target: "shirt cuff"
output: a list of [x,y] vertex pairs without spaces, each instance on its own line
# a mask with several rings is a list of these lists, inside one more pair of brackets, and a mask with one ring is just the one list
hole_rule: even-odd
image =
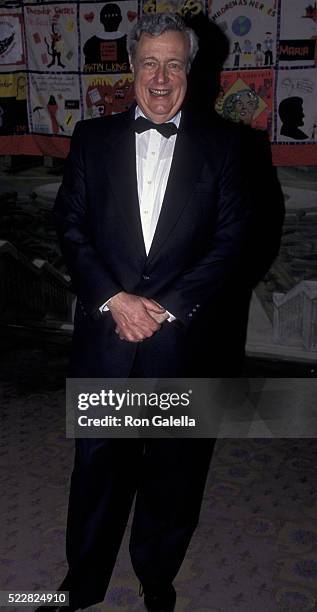
[[99,311],[101,312],[105,312],[109,311],[109,307],[107,305],[112,298],[113,297],[115,296],[111,296],[108,300],[99,307]]

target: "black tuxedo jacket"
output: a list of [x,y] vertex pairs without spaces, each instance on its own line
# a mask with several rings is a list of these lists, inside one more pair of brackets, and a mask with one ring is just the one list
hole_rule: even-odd
[[[240,132],[237,127],[215,119],[204,125],[183,112],[163,204],[150,252],[146,256],[139,211],[136,171],[135,136],[133,129],[134,107],[128,112],[109,117],[80,122],[76,125],[62,183],[55,206],[56,223],[63,251],[78,299],[75,317],[71,375],[81,377],[124,377],[129,375],[135,359],[139,360],[141,376],[214,376],[219,374],[219,356],[225,344],[228,358],[223,360],[221,374],[231,376],[237,373],[229,366],[235,343],[239,343],[239,360],[243,352],[246,329],[235,338],[226,340],[226,321],[221,318],[221,301],[230,299],[230,287],[239,275],[247,311],[251,288],[246,262],[245,246],[249,241],[254,213],[247,178],[247,173]],[[121,341],[115,332],[115,325],[110,312],[100,313],[99,306],[121,290],[155,299],[178,318],[174,323],[165,322],[159,332],[141,343]],[[231,296],[233,312],[239,296]]]

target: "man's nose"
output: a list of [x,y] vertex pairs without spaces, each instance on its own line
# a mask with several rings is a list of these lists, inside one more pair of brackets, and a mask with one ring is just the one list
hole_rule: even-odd
[[164,64],[159,64],[155,75],[157,82],[162,83],[166,83],[168,80],[168,67]]

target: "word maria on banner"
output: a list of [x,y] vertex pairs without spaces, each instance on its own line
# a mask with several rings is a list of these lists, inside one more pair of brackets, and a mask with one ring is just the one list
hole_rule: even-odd
[[281,0],[281,19],[279,49],[279,61],[281,66],[316,66],[317,62],[317,7],[316,3],[311,3],[306,0],[297,0],[290,8],[288,0]]
[[296,61],[301,63],[306,64],[306,62],[315,62],[315,56],[316,40],[282,40],[279,44],[279,61],[289,61],[294,62]]

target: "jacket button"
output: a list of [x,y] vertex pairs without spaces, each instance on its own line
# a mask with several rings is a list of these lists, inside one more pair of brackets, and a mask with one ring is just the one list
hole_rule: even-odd
[[142,274],[143,281],[144,280],[150,280],[150,276],[146,275],[147,274]]

